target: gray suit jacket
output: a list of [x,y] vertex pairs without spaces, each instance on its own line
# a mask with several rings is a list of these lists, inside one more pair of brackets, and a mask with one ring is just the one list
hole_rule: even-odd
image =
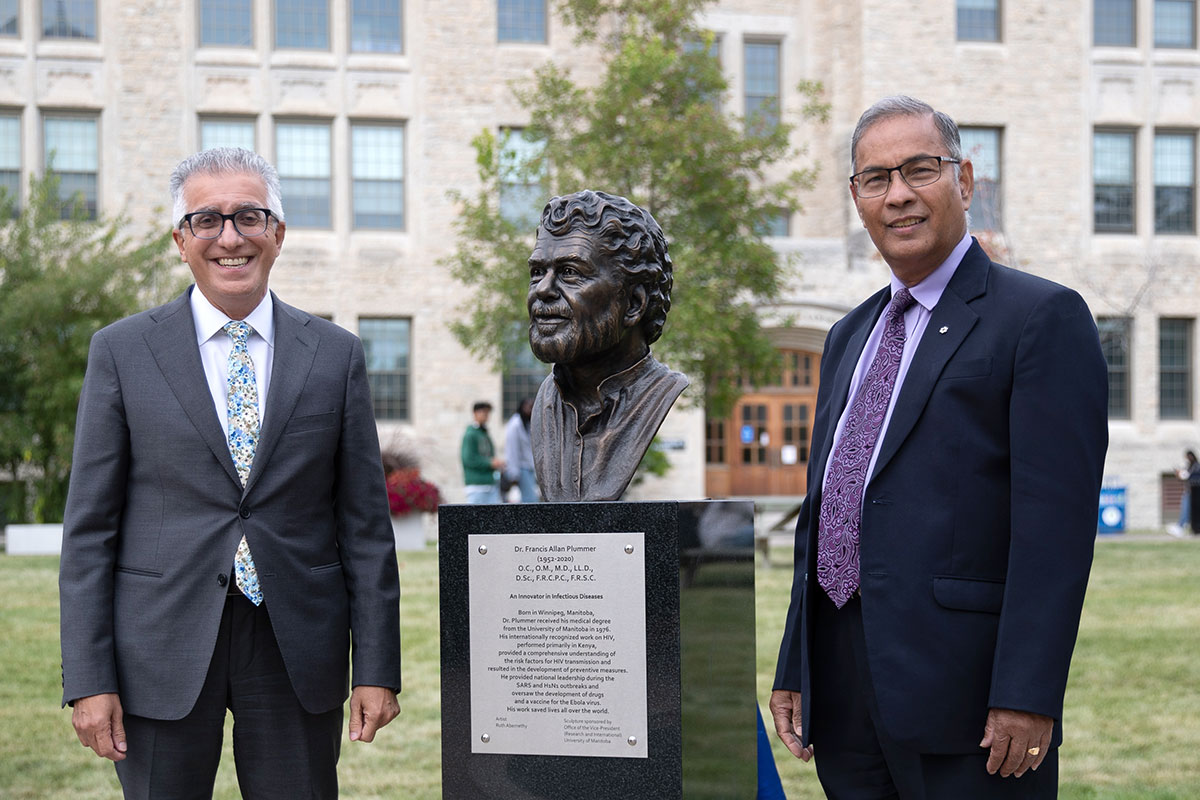
[[283,303],[272,295],[276,330],[273,366],[258,450],[244,490],[233,465],[203,371],[187,292],[172,302],[112,324],[93,336],[80,402],[73,465],[65,517],[60,583],[64,703],[101,692],[119,692],[125,712],[158,719],[179,719],[191,710],[207,672],[223,608],[235,549],[245,534],[255,560],[270,617],[292,685],[305,708],[314,714],[339,706],[347,696],[349,651],[353,639],[353,685],[400,686],[399,585],[388,507],[361,343],[353,334]]

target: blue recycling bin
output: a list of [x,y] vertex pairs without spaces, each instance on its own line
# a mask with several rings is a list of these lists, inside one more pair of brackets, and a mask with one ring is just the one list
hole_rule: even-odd
[[1098,517],[1098,534],[1111,534],[1124,533],[1126,528],[1126,486],[1114,486],[1112,487],[1103,487],[1100,491]]

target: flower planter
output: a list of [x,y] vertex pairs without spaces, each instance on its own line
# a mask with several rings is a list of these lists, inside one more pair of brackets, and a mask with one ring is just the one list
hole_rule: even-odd
[[391,517],[395,541],[396,550],[422,550],[425,545],[425,534],[424,515],[420,513],[408,513]]

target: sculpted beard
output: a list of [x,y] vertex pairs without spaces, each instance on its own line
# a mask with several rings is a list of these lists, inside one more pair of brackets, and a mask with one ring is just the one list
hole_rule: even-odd
[[[595,312],[578,315],[564,305],[551,305],[535,302],[530,305],[531,318],[529,332],[530,345],[533,353],[540,360],[547,363],[571,363],[586,361],[611,349],[619,343],[623,332],[620,321],[622,311],[615,300],[606,307]],[[550,332],[541,332],[537,319],[540,314],[564,318],[565,322],[559,324]]]

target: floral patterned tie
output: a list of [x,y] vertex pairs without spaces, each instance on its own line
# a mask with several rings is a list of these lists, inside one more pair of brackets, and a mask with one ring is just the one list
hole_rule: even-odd
[[869,466],[895,385],[905,341],[904,312],[915,302],[907,288],[901,288],[893,297],[887,310],[883,335],[868,371],[854,398],[843,430],[831,459],[819,515],[817,565],[817,581],[838,608],[842,608],[860,587],[860,558],[859,541],[863,495]]
[[[234,341],[228,360],[227,415],[229,449],[243,487],[246,483],[251,469],[259,436],[260,424],[257,387],[254,366],[247,348],[247,341],[252,328],[243,321],[231,321],[222,328]],[[236,585],[255,606],[262,604],[263,597],[254,563],[245,536],[243,536],[236,551],[234,564]]]

